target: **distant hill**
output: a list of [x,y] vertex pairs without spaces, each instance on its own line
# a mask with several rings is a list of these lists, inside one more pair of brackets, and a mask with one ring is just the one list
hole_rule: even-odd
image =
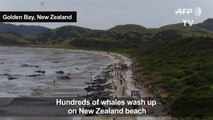
[[[202,27],[196,26],[198,25],[188,26],[182,26],[184,25],[180,23],[178,24],[167,25],[159,28],[160,29],[155,29],[155,31],[156,33],[166,31],[171,31],[172,29],[173,33],[175,32],[184,37],[190,37],[197,36],[195,37],[206,36],[213,37],[212,31],[210,31],[206,29],[205,29]],[[167,33],[170,34],[170,32]]]
[[118,33],[123,34],[132,32],[131,33],[133,32],[138,33],[145,33],[149,32],[148,29],[145,28],[145,27],[138,25],[131,24],[127,24],[125,25],[118,25],[106,31],[108,31],[114,33]]
[[206,29],[210,31],[213,31],[213,18],[210,18],[208,19],[203,22],[196,25],[196,26]]
[[50,29],[45,27],[39,26],[32,26],[20,25],[16,25],[10,24],[0,23],[0,32],[7,32],[16,33],[22,35],[34,35],[39,34],[48,30]]
[[0,45],[8,45],[6,46],[11,45],[26,45],[31,43],[26,39],[26,38],[21,35],[14,33],[8,33],[0,32]]
[[54,29],[49,29],[44,27],[38,26],[32,26],[16,25],[0,23],[0,32],[5,32],[8,34],[14,33],[19,34],[26,40],[30,42],[30,44],[43,45],[50,45],[79,47],[83,46],[86,47],[88,46],[93,47],[97,47],[97,42],[100,48],[102,47],[106,48],[111,47],[115,44],[114,48],[122,47],[137,46],[141,43],[149,41],[170,40],[176,40],[181,39],[187,37],[209,37],[213,38],[212,30],[213,26],[213,19],[208,19],[202,23],[195,25],[191,27],[185,27],[181,24],[177,24],[167,25],[159,28],[153,29],[146,28],[140,25],[130,24],[122,25],[118,25],[107,30],[95,30],[87,28],[76,26],[64,26]]
[[79,38],[85,38],[96,37],[100,37],[100,35],[102,32],[103,31],[94,30],[86,28],[74,26],[64,26],[62,27],[61,27],[51,30],[44,32],[38,35],[36,41],[38,43],[56,44],[58,44],[66,40],[76,39]]
[[212,32],[200,27],[195,25],[191,27],[185,27],[181,24],[174,24],[161,27],[157,29],[149,29],[144,27],[140,25],[128,24],[124,25],[118,25],[107,30],[95,30],[82,27],[74,26],[65,26],[50,30],[47,31],[37,35],[34,41],[36,41],[33,43],[45,45],[57,45],[68,46],[85,47],[90,46],[91,48],[93,47],[97,47],[97,42],[99,46],[100,47],[106,48],[109,46],[113,47],[115,44],[114,48],[122,47],[137,46],[141,43],[149,41],[170,40],[174,40],[181,39],[185,37],[202,37],[200,36],[209,37],[213,37],[213,36]]
[[106,48],[110,46],[115,45],[117,49],[117,47],[122,47],[130,45],[130,46],[143,40],[143,35],[148,33],[148,29],[142,26],[138,25],[133,25],[127,24],[129,25],[119,25],[112,28],[108,30],[94,30],[86,28],[75,26],[65,26],[58,28],[39,34],[36,39],[36,44],[58,45],[63,45],[83,47],[89,46],[92,48],[93,46],[96,47],[99,45],[103,45],[104,44],[103,48]]

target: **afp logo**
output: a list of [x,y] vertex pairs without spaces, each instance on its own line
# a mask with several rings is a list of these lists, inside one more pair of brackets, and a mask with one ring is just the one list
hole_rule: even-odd
[[[191,16],[197,17],[201,16],[202,12],[202,9],[199,7],[194,7],[196,8],[191,9],[193,8],[180,8],[175,11],[175,14],[180,16],[184,16],[184,17],[188,16],[193,17]],[[183,19],[182,21],[184,25],[184,26],[188,26],[186,25],[192,26],[194,22],[194,20],[192,19]]]
[[201,16],[202,12],[202,9],[199,7],[194,7],[196,8],[191,9],[193,8],[180,8],[175,11],[175,14],[178,15],[191,15],[191,14],[195,16]]

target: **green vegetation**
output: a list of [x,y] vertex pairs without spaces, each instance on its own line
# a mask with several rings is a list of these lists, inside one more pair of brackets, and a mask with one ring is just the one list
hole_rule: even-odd
[[170,41],[166,41],[151,43],[143,44],[140,48],[135,50],[132,55],[137,58],[137,67],[141,67],[142,71],[138,71],[145,79],[153,85],[153,90],[160,89],[166,90],[166,98],[163,93],[156,93],[168,101],[168,105],[167,109],[171,115],[176,116],[189,117],[197,117],[204,118],[208,116],[212,116],[213,114],[213,66],[213,39],[202,37],[198,38],[185,38],[180,40]]
[[4,33],[0,32],[0,45],[26,45],[31,43],[25,38],[21,35],[13,33]]
[[16,25],[10,24],[0,23],[0,32],[6,32],[19,34],[24,36],[27,35],[34,35],[39,34],[48,30],[50,29],[48,28],[47,28],[39,26],[30,26],[20,25]]
[[106,31],[113,33],[123,34],[132,32],[137,33],[148,33],[149,31],[149,30],[142,26],[138,25],[130,24],[126,24],[128,25],[118,25]]

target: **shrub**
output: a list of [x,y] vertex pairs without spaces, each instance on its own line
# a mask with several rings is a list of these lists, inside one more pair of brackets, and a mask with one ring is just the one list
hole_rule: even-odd
[[206,80],[202,77],[196,74],[191,75],[187,76],[182,79],[187,86],[191,86],[198,87],[202,86],[206,84]]
[[171,76],[175,78],[178,78],[179,79],[185,76],[186,75],[183,70],[181,70],[175,69],[177,70],[173,70],[168,74]]

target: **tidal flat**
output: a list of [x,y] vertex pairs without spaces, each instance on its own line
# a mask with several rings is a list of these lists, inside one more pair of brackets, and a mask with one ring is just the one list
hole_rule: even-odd
[[61,49],[41,48],[29,48],[7,47],[0,47],[0,97],[14,97],[27,96],[56,97],[60,97],[65,96],[74,97],[78,94],[85,94],[84,88],[86,87],[85,82],[90,80],[93,77],[100,73],[102,69],[111,63],[111,60],[106,56],[98,54],[76,50]]

